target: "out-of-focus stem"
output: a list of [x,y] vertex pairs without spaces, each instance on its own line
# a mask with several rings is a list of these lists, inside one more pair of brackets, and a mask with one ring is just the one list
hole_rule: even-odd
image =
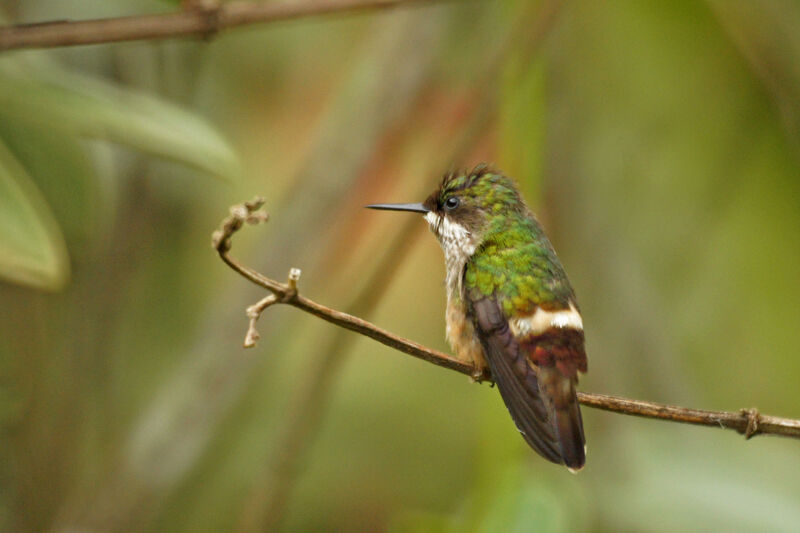
[[0,27],[0,51],[29,48],[47,48],[141,40],[154,40],[187,36],[208,37],[226,29],[242,26],[347,12],[372,11],[419,3],[431,0],[311,0],[300,2],[234,2],[221,4],[215,0],[197,0],[193,2],[185,2],[186,9],[177,12],[77,21],[65,20]]

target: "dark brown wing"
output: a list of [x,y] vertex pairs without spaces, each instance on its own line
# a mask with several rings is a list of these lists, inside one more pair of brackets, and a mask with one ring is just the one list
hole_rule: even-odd
[[[571,368],[560,369],[558,353],[550,353],[550,345],[545,342],[518,342],[510,330],[508,323],[497,302],[491,298],[484,298],[471,304],[473,319],[486,355],[493,378],[512,417],[527,443],[542,456],[556,464],[564,464],[574,471],[582,468],[585,462],[585,444],[580,411],[575,392],[576,372]],[[530,362],[535,351],[538,355],[543,355],[543,350],[552,356],[536,372]],[[568,334],[575,330],[562,330]]]

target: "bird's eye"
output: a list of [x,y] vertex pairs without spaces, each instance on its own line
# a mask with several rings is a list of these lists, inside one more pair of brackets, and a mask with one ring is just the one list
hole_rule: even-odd
[[445,202],[444,206],[448,210],[453,210],[457,208],[460,204],[460,199],[457,197],[449,197]]

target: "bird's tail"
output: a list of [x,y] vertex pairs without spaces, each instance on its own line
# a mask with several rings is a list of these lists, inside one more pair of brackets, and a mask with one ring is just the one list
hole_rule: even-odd
[[[549,378],[553,383],[554,387],[546,386],[551,392],[553,421],[556,432],[556,436],[564,463],[571,472],[575,473],[581,470],[585,464],[585,440],[580,409],[575,389],[576,379],[561,375],[556,369],[540,372],[540,380],[544,381]],[[551,372],[556,375],[551,377],[546,375]]]

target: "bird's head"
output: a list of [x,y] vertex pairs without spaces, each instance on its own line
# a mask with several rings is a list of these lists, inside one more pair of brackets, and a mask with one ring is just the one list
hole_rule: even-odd
[[501,230],[507,217],[525,216],[527,209],[513,181],[509,178],[485,165],[479,165],[470,172],[452,173],[446,174],[437,189],[422,203],[405,204],[374,204],[366,207],[378,209],[417,212],[424,215],[432,231],[436,235],[446,252],[453,247],[460,248],[462,252],[471,255],[487,233],[494,230]]

